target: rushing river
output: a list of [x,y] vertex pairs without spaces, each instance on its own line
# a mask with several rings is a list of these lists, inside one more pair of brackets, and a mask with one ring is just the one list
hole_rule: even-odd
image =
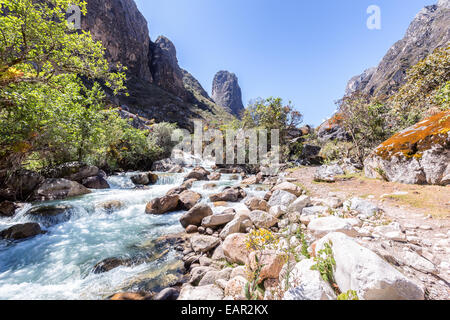
[[[186,174],[166,174],[160,173],[158,183],[144,190],[136,189],[130,178],[133,173],[112,176],[107,179],[112,189],[96,191],[83,197],[44,203],[28,204],[12,218],[0,220],[0,231],[16,224],[38,221],[47,233],[34,238],[19,242],[9,242],[0,240],[0,299],[104,299],[118,291],[129,290],[157,290],[172,283],[180,274],[180,257],[173,248],[160,252],[154,247],[156,239],[162,236],[183,231],[179,219],[184,212],[176,212],[158,216],[145,214],[145,205],[154,198],[165,195],[167,191],[182,184]],[[110,257],[135,258],[140,256],[146,258],[132,266],[123,266],[102,274],[93,274],[92,269],[97,263]],[[68,206],[68,210],[56,219],[38,220],[34,217],[26,214],[33,207],[53,204]],[[202,202],[209,202],[208,196],[221,190],[226,186],[238,184],[237,180],[232,180],[232,175],[223,175],[215,188],[206,190],[202,187],[208,182],[195,182],[191,189],[203,195]],[[106,211],[98,205],[113,200],[123,203],[122,208],[110,213]],[[246,189],[247,193],[259,195],[264,192]],[[242,202],[231,205],[235,208],[243,207]],[[221,212],[225,208],[213,208],[214,213]]]

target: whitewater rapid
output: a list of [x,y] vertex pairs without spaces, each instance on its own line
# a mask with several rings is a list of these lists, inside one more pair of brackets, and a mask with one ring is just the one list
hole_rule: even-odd
[[[180,174],[172,174],[158,173],[159,179],[157,184],[143,190],[136,189],[130,178],[133,173],[129,173],[108,177],[112,189],[102,190],[77,198],[36,204],[28,204],[12,218],[0,219],[0,231],[16,224],[38,221],[47,233],[21,242],[11,242],[0,240],[0,300],[12,299],[19,300],[27,299],[50,300],[89,300],[104,299],[113,294],[121,291],[158,290],[180,276],[180,257],[172,247],[159,258],[160,253],[154,248],[155,240],[162,236],[177,233],[183,231],[178,219],[185,213],[181,211],[163,215],[145,215],[145,205],[154,198],[164,196],[169,190],[182,184],[187,172]],[[155,256],[155,258],[130,267],[122,266],[102,274],[93,274],[92,267],[106,258],[132,258],[140,255]],[[57,220],[39,220],[25,213],[33,207],[51,205],[69,206],[66,214],[59,216]],[[231,175],[222,175],[221,181],[212,181],[217,187],[206,190],[202,187],[210,181],[195,182],[191,190],[202,194],[202,202],[209,202],[208,196],[221,191],[224,187],[239,184]],[[110,201],[120,201],[125,205],[112,213],[104,210],[98,205]],[[261,196],[265,193],[253,189],[246,189],[247,193]],[[238,209],[244,206],[241,202],[229,206]],[[225,210],[211,205],[215,213]]]

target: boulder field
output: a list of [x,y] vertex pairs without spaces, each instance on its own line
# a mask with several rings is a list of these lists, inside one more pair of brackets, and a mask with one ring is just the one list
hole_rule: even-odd
[[[207,202],[198,204],[183,215],[180,221],[188,234],[184,243],[183,258],[188,280],[180,289],[179,300],[198,300],[206,299],[245,300],[248,296],[247,287],[254,280],[264,289],[254,294],[261,300],[335,300],[355,294],[359,300],[427,300],[427,287],[417,272],[410,272],[411,268],[422,272],[443,275],[447,272],[444,265],[438,266],[420,253],[417,242],[410,244],[407,229],[397,222],[390,221],[382,210],[372,201],[356,197],[344,199],[335,196],[316,198],[306,195],[303,189],[296,184],[281,178],[277,183],[270,186],[264,200],[243,189],[239,189],[238,185],[226,188],[219,199],[229,204],[241,202],[247,209],[227,209],[221,212],[211,207],[218,196],[214,195]],[[250,243],[257,230],[265,230],[272,240],[257,249]],[[325,278],[316,266],[319,259],[333,261],[331,278]],[[242,192],[250,193],[244,198]]]
[[390,181],[411,184],[419,184],[446,185],[450,185],[450,111],[445,111],[432,116],[397,134],[380,145],[374,151],[365,161],[365,173],[368,178],[382,178]]

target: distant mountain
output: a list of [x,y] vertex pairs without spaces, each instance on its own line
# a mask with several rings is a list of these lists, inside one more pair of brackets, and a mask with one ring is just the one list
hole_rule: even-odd
[[389,95],[397,91],[400,87],[405,82],[406,72],[409,68],[425,58],[437,48],[448,45],[450,40],[450,0],[439,0],[437,4],[426,7],[420,11],[410,25],[403,39],[394,44],[389,50],[382,60],[378,67],[369,69],[362,74],[351,79],[347,85],[346,94],[350,94],[356,91],[361,91],[368,94],[376,96],[383,95]]
[[207,95],[197,80],[190,74],[179,67],[174,44],[170,40],[163,36],[158,37],[155,42],[151,41],[147,22],[136,6],[134,0],[87,0],[87,15],[82,18],[82,29],[90,31],[95,39],[101,41],[106,49],[106,56],[112,68],[119,62],[128,68],[127,75],[127,85],[129,96],[123,95],[111,98],[113,103],[123,106],[126,110],[149,119],[154,119],[159,122],[163,121],[174,122],[185,128],[192,128],[192,119],[203,119],[207,121],[213,120],[219,117],[223,119],[232,119],[233,115],[228,110],[217,105]]
[[215,76],[213,81],[212,94],[212,98],[215,103],[224,108],[236,116],[240,116],[240,115],[244,109],[244,106],[242,102],[242,94],[241,89],[239,85],[237,76],[233,73],[226,71],[219,71]]

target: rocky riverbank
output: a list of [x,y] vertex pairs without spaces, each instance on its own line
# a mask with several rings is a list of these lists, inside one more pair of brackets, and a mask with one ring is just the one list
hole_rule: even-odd
[[[260,175],[248,177],[216,194],[211,194],[209,203],[196,204],[179,219],[186,232],[180,236],[178,249],[182,254],[186,275],[176,287],[165,290],[155,297],[185,300],[244,300],[249,298],[249,284],[258,283],[255,298],[270,300],[332,300],[346,298],[354,294],[360,299],[403,299],[407,300],[448,299],[450,274],[448,262],[449,246],[448,238],[450,234],[448,220],[437,221],[423,216],[420,221],[406,223],[392,217],[397,213],[369,198],[346,197],[338,193],[329,192],[320,196],[310,193],[295,176],[296,169],[282,174],[276,180]],[[316,184],[328,187],[345,170],[334,167],[309,168],[315,180],[329,182]],[[323,260],[328,244],[331,250],[328,254],[335,262],[331,270],[332,278],[324,281],[323,271],[315,267]],[[256,250],[250,244],[261,229],[276,241]],[[244,182],[256,184],[268,190],[262,197],[248,196]],[[186,176],[204,179],[221,173],[208,171],[198,166]],[[172,195],[185,192],[186,184],[168,193]],[[233,203],[240,203],[246,206],[236,210],[226,206]],[[224,209],[220,212],[212,213],[215,205]],[[169,202],[163,197],[160,202]],[[423,237],[424,233],[434,236]]]
[[[196,162],[177,163],[167,160],[154,165],[167,172],[184,172],[180,173],[130,173],[120,181],[128,190],[124,199],[115,189],[116,178],[107,177],[94,167],[69,165],[71,169],[57,170],[41,175],[27,173],[28,180],[20,180],[27,190],[27,196],[33,198],[38,194],[49,200],[70,198],[61,203],[33,206],[8,200],[2,201],[1,212],[6,220],[23,211],[35,220],[13,225],[1,231],[0,236],[7,241],[29,242],[31,237],[37,237],[36,242],[43,241],[40,235],[51,236],[56,232],[53,228],[70,222],[74,215],[74,206],[70,191],[59,192],[65,188],[49,188],[53,192],[41,193],[49,178],[86,189],[88,197],[97,196],[91,215],[105,212],[107,221],[130,206],[125,199],[133,194],[139,198],[139,206],[133,209],[139,219],[159,221],[169,219],[174,230],[185,230],[171,234],[168,230],[149,242],[139,245],[141,252],[122,255],[106,255],[88,268],[90,277],[110,278],[128,270],[137,270],[153,264],[157,267],[152,272],[138,273],[119,285],[124,289],[119,292],[107,294],[104,298],[115,300],[203,300],[207,299],[328,300],[355,298],[364,299],[449,299],[450,266],[448,262],[450,225],[447,215],[434,217],[410,207],[393,206],[391,199],[406,193],[400,191],[379,195],[376,187],[388,191],[413,187],[369,179],[358,179],[357,169],[337,165],[289,169],[277,176],[265,176],[263,171],[255,175],[248,174],[241,168],[194,167]],[[91,177],[100,177],[114,190],[85,188],[83,184]],[[445,194],[447,187],[415,186],[422,188],[441,188]],[[149,240],[136,235],[134,242]],[[113,193],[107,198],[100,196],[104,191]],[[374,195],[362,194],[370,188]],[[151,197],[140,197],[146,192],[151,192]],[[322,268],[328,264],[328,272]],[[167,184],[162,180],[170,178]],[[87,195],[81,192],[81,199]]]

